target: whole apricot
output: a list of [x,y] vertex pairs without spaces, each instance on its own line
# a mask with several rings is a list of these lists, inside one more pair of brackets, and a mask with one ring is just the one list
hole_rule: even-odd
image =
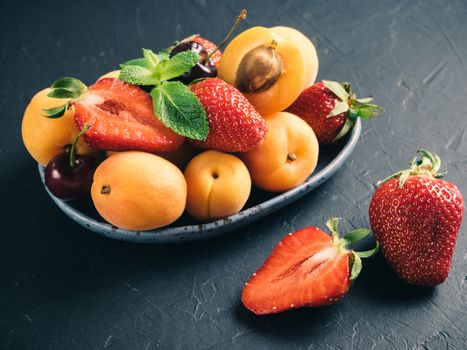
[[116,70],[109,72],[103,75],[96,80],[99,80],[105,78],[118,78],[121,70]]
[[160,157],[149,153],[134,151],[116,153],[102,162],[95,171],[91,192],[92,199],[95,207],[101,216],[110,223],[118,227],[131,230],[150,230],[169,225],[180,217],[185,209],[187,190],[186,182],[182,173],[175,165]]
[[187,166],[184,173],[188,188],[187,203],[187,210],[190,215],[199,220],[210,220],[225,217],[239,212],[243,207],[247,201],[251,190],[251,179],[247,168],[239,158],[233,155],[213,150],[208,150],[194,157]]
[[[32,157],[41,165],[46,166],[51,159],[58,154],[64,152],[66,146],[72,143],[79,131],[74,120],[74,107],[69,108],[62,117],[54,119],[46,118],[42,113],[42,109],[46,109],[56,107],[64,104],[66,100],[62,99],[52,98],[46,95],[52,90],[48,88],[37,93],[32,99],[25,111],[22,123],[22,137],[24,145]],[[81,137],[77,142],[76,150],[78,154],[95,154],[97,151],[87,145]]]
[[245,163],[252,177],[253,184],[264,190],[276,192],[277,191],[285,191],[295,187],[304,182],[309,175],[313,172],[317,164],[319,149],[318,141],[311,127],[302,119],[290,113],[284,112],[280,112],[264,117],[268,126],[268,133],[263,143],[252,150],[242,154],[241,157]]

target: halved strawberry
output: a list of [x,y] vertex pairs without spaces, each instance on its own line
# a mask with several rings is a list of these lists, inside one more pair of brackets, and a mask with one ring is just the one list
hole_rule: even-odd
[[308,227],[289,234],[277,245],[263,265],[251,278],[245,285],[242,295],[242,301],[245,306],[257,315],[281,312],[290,309],[311,306],[315,307],[332,304],[342,298],[348,292],[352,281],[356,279],[361,269],[361,258],[369,257],[377,252],[379,245],[370,251],[362,252],[355,252],[346,248],[348,244],[361,239],[370,233],[369,229],[357,229],[351,232],[343,238],[339,238],[337,228],[339,219],[332,218],[326,223],[332,233],[332,237],[316,227]]
[[116,151],[131,150],[138,150],[150,152],[160,152],[173,151],[183,143],[184,138],[163,125],[154,115],[152,101],[150,95],[139,87],[125,83],[116,78],[102,78],[89,88],[82,98],[74,102],[75,110],[75,120],[80,130],[88,122],[91,126],[90,130],[84,135],[85,140],[93,147],[99,149]]

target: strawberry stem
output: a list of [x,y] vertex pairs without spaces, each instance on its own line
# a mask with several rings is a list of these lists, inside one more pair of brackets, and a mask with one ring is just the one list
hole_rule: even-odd
[[[337,246],[346,251],[346,246],[350,244],[358,241],[364,238],[370,234],[371,230],[364,228],[359,228],[354,230],[350,232],[342,238],[339,238],[338,227],[340,219],[335,217],[331,217],[327,220],[326,225],[331,232],[333,240],[334,245]],[[353,281],[357,278],[360,273],[362,269],[362,263],[361,258],[367,258],[372,256],[376,254],[379,250],[379,244],[377,241],[374,248],[366,251],[358,252],[351,250],[350,261],[351,271],[349,279]]]
[[441,166],[441,161],[440,157],[436,154],[424,149],[417,150],[418,155],[410,162],[410,168],[405,170],[399,171],[378,182],[377,185],[378,186],[390,180],[395,178],[399,179],[399,187],[401,188],[410,176],[430,176],[438,179],[443,177],[447,175],[447,171],[438,172]]
[[247,13],[246,9],[243,9],[237,17],[233,25],[228,33],[217,47],[217,48],[210,53],[204,60],[204,63],[209,61],[209,60],[219,49],[223,47],[227,41],[231,36],[237,29],[239,25],[242,20],[246,19]]
[[346,82],[340,83],[333,81],[323,80],[322,82],[324,86],[340,99],[335,105],[327,117],[330,118],[346,113],[346,122],[339,133],[332,142],[334,142],[346,135],[352,128],[358,118],[361,118],[365,120],[375,117],[379,111],[384,111],[383,108],[375,104],[371,104],[374,98],[357,98],[352,92],[350,83]]

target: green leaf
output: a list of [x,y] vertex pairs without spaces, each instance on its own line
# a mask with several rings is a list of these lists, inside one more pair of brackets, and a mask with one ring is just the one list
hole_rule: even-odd
[[155,70],[155,75],[159,80],[164,81],[172,79],[182,75],[190,70],[194,66],[198,63],[199,59],[199,55],[191,50],[189,51],[183,51],[168,59],[161,61]]
[[71,90],[64,88],[53,88],[47,95],[48,97],[57,98],[75,98],[73,99],[79,98],[81,94],[79,91]]
[[146,60],[148,65],[151,69],[152,70],[156,68],[159,63],[159,57],[151,50],[142,48],[144,57]]
[[163,124],[177,133],[183,136],[198,140],[205,140],[209,132],[209,125],[205,110],[195,95],[188,87],[181,83],[175,82],[164,82],[159,86],[152,89],[151,94],[153,100],[154,112],[157,117]]
[[363,119],[366,120],[370,119],[377,115],[377,113],[373,111],[365,109],[359,109],[358,112],[358,116]]
[[347,117],[347,118],[344,125],[338,134],[333,140],[332,142],[335,142],[340,139],[347,135],[352,129],[354,125],[354,121]]
[[52,89],[61,88],[78,92],[81,94],[82,93],[86,90],[86,87],[84,83],[77,79],[72,77],[64,77],[55,81],[51,86]]
[[362,269],[362,262],[359,256],[354,252],[352,256],[351,257],[351,273],[349,279],[352,281],[354,281],[359,275]]
[[63,105],[62,105],[55,107],[46,109],[42,109],[42,115],[45,117],[52,119],[60,118],[61,117],[65,114],[68,109],[70,105],[70,101],[68,101]]
[[150,69],[150,66],[147,61],[146,58],[136,58],[138,59],[133,59],[121,64],[120,63],[120,68],[124,68],[126,66],[137,66],[142,67],[148,69]]
[[331,111],[327,117],[328,118],[330,118],[340,114],[348,111],[349,110],[349,106],[347,102],[337,102],[335,106],[332,111]]
[[343,85],[337,82],[324,80],[322,81],[326,88],[327,88],[333,92],[336,96],[340,98],[342,102],[347,102],[347,101],[350,96],[348,92],[345,89]]
[[159,59],[159,61],[161,61],[168,60],[170,57],[170,53],[167,51],[161,51],[163,52],[159,52],[157,55]]
[[367,251],[357,252],[353,252],[360,258],[368,258],[376,254],[379,250],[379,242],[376,242],[376,244],[375,248],[372,249]]
[[354,230],[350,232],[341,239],[344,245],[345,246],[349,244],[360,240],[367,236],[371,231],[369,229],[365,228],[360,228]]
[[127,65],[122,68],[119,75],[119,79],[130,84],[139,85],[154,85],[158,83],[158,79],[156,79],[151,71],[143,67],[135,65]]

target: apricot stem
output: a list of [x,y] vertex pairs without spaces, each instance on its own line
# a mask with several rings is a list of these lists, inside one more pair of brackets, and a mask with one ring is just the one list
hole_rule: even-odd
[[213,55],[215,53],[222,47],[223,47],[232,34],[236,31],[239,25],[242,20],[246,19],[247,13],[246,9],[243,9],[237,17],[234,23],[229,32],[221,42],[216,48],[216,49],[211,52],[204,60],[204,62],[208,62],[209,60]]
[[297,158],[295,153],[294,152],[290,152],[289,154],[288,152],[287,159],[289,161],[295,161]]
[[100,194],[106,195],[110,194],[111,190],[111,189],[110,185],[106,185],[108,184],[104,185],[103,185],[100,192],[102,193]]
[[273,51],[274,50],[277,48],[278,44],[276,40],[272,40],[270,47]]

